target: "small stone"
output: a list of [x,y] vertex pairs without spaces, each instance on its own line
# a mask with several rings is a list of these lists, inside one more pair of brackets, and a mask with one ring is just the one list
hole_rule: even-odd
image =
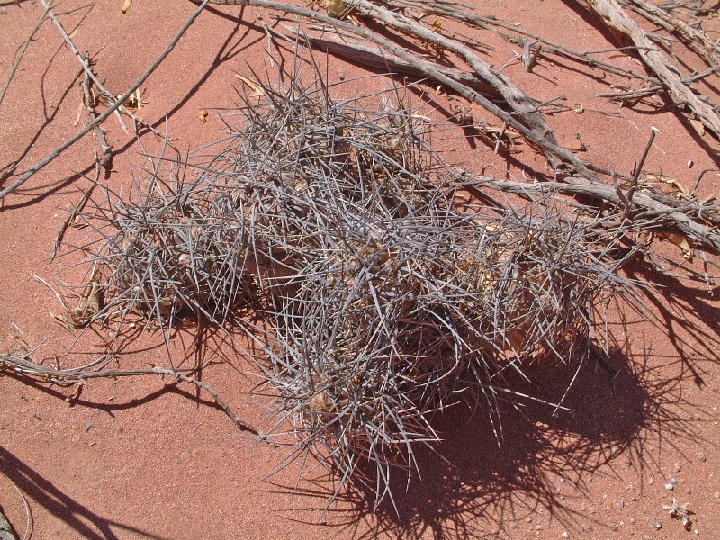
[[698,460],[701,462],[706,462],[707,459],[705,454],[704,453],[700,453],[698,456]]
[[620,509],[624,508],[625,504],[625,500],[621,499],[617,501],[616,502],[615,504],[618,509]]
[[561,535],[562,538],[567,539],[570,537],[568,531],[564,531]]
[[673,467],[673,472],[678,473],[681,471],[681,464],[679,463],[675,463]]
[[88,432],[91,428],[92,430],[93,425],[94,425],[92,420],[90,420],[86,423],[85,427],[85,431]]
[[527,517],[526,520],[527,523],[532,523],[533,519],[532,517]]
[[653,525],[654,529],[658,530],[662,529],[662,523],[660,522],[655,522]]
[[720,491],[715,491],[713,495],[715,499],[720,499]]
[[654,483],[654,479],[653,477],[649,477],[647,480],[648,485],[653,485]]
[[675,477],[671,477],[669,482],[664,485],[665,489],[672,492],[677,485],[677,480]]

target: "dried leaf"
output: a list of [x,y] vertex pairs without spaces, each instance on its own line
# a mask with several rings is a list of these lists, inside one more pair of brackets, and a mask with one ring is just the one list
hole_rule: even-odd
[[494,281],[492,275],[488,273],[483,273],[481,279],[481,292],[485,293],[491,290],[493,286]]
[[679,247],[682,252],[685,259],[691,260],[692,256],[692,250],[689,242],[687,238],[683,235],[679,233],[675,232],[664,232],[659,234],[659,238],[660,237],[669,241],[675,245]]
[[133,0],[124,0],[122,7],[122,13],[124,14],[129,10],[132,5]]
[[643,175],[643,181],[657,188],[662,192],[668,195],[688,195],[688,192],[684,185],[678,180],[674,178],[660,175],[648,174]]
[[[149,103],[145,99],[145,89],[137,88],[126,100],[123,105],[129,112],[133,113],[137,112]],[[117,98],[119,99],[122,96],[118,94]]]
[[207,122],[208,112],[207,110],[202,110],[198,112],[198,116],[199,120],[203,123]]
[[326,4],[326,8],[329,16],[336,18],[340,18],[344,16],[347,12],[348,8],[344,0],[327,0]]
[[258,83],[246,77],[236,73],[234,75],[238,78],[249,87],[253,90],[253,96],[261,96],[266,95],[264,88]]
[[705,127],[703,123],[698,120],[694,119],[689,119],[690,124],[701,137],[705,135]]

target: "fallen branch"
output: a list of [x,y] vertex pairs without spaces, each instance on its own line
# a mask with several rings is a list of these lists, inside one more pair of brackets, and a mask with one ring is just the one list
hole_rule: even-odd
[[107,118],[123,105],[128,98],[134,93],[157,68],[174,48],[196,19],[210,2],[210,0],[204,0],[199,8],[188,18],[183,26],[169,43],[161,54],[129,89],[91,123],[44,158],[37,164],[19,177],[6,188],[0,191],[0,200],[14,191],[65,151],[102,123]]
[[511,112],[506,111],[475,90],[461,83],[444,73],[438,63],[423,59],[392,41],[366,28],[305,8],[267,0],[209,0],[214,5],[250,5],[295,15],[307,20],[313,20],[360,37],[380,47],[394,56],[415,66],[425,76],[453,90],[470,101],[480,105],[522,135],[529,143],[543,154],[553,168],[559,170],[565,164],[593,182],[602,182],[582,160],[578,159],[572,152],[559,146],[552,131],[547,125],[538,110],[538,103],[515,87],[503,76],[480,59],[466,47],[422,26],[403,16],[394,13],[380,6],[361,0],[353,3],[353,8],[363,15],[377,19],[385,25],[448,49],[460,55],[480,78],[495,89],[504,99]]
[[[579,51],[572,49],[538,34],[523,29],[518,26],[493,17],[489,17],[476,14],[466,8],[461,9],[454,4],[442,2],[429,2],[423,6],[423,11],[462,22],[474,27],[494,32],[510,42],[522,46],[529,40],[533,41],[542,46],[542,54],[552,54],[571,61],[627,78],[647,80],[647,76],[615,65],[592,56],[606,51]],[[388,0],[387,4],[401,8],[411,7],[411,3],[400,0]],[[517,36],[506,32],[498,31],[497,27],[517,34]]]
[[[614,93],[600,93],[598,97],[608,97],[611,101],[622,102],[635,102],[643,98],[657,94],[663,90],[662,84],[653,84],[643,89]],[[720,66],[716,66],[682,79],[683,84],[689,87],[696,82],[720,72]],[[657,79],[654,78],[651,80],[657,82]]]
[[233,411],[214,388],[206,383],[177,370],[169,368],[151,368],[132,370],[103,369],[95,371],[87,371],[81,368],[55,369],[34,362],[28,354],[19,354],[1,353],[0,358],[0,372],[4,369],[12,370],[17,376],[31,378],[40,382],[46,382],[66,386],[72,384],[83,383],[89,379],[106,378],[113,379],[117,378],[150,375],[174,377],[177,381],[191,384],[202,390],[206,391],[225,414],[241,429],[249,431],[255,434],[259,434],[258,428],[249,422],[242,419]]
[[[705,250],[714,255],[720,255],[720,234],[716,224],[720,222],[720,213],[714,204],[684,203],[676,200],[676,205],[667,204],[667,200],[660,202],[661,195],[640,189],[633,194],[631,202],[635,219],[662,218],[652,228],[657,231],[674,230],[686,237],[695,246]],[[476,177],[474,186],[478,188],[484,187],[504,192],[522,195],[531,194],[535,195],[556,193],[574,196],[587,197],[597,202],[607,202],[619,208],[624,208],[631,186],[625,189],[605,184],[589,184],[580,179],[576,180],[572,178],[566,179],[566,183],[546,182],[531,184],[520,182],[499,180],[491,177]]]
[[[395,57],[381,54],[376,50],[360,42],[354,42],[350,43],[317,37],[307,33],[301,33],[302,40],[313,47],[369,68],[379,70],[384,70],[389,73],[419,77],[424,77],[425,73],[420,68],[413,64]],[[460,69],[447,67],[441,67],[441,72],[460,83],[473,88],[487,95],[500,97],[496,90],[476,76]],[[281,32],[276,29],[268,27],[267,31],[272,35],[295,46],[296,40],[294,36]]]
[[661,8],[643,0],[624,0],[624,4],[650,21],[656,24],[668,32],[676,36],[691,50],[706,61],[710,68],[720,66],[720,45],[712,40],[702,29],[696,28]]
[[582,0],[587,5],[601,17],[609,27],[629,37],[637,48],[638,54],[649,69],[654,72],[675,103],[682,109],[688,107],[714,136],[720,140],[720,117],[713,107],[690,89],[683,81],[681,77],[651,39],[647,35],[624,11],[618,4],[616,0]]

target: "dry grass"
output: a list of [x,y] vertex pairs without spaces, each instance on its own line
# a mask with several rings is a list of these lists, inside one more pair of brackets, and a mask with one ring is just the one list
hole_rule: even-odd
[[108,189],[84,215],[92,229],[91,262],[100,269],[103,306],[89,320],[121,320],[134,311],[167,331],[183,313],[192,313],[222,328],[234,320],[263,351],[257,362],[276,405],[264,438],[292,436],[296,443],[292,458],[312,453],[339,475],[338,493],[346,484],[359,489],[376,505],[390,495],[392,470],[415,468],[414,447],[440,441],[432,422],[436,414],[460,405],[486,410],[498,439],[502,439],[500,403],[535,399],[514,389],[530,362],[577,362],[587,351],[596,309],[635,285],[616,271],[633,250],[618,249],[633,227],[615,213],[591,215],[550,196],[500,203],[487,185],[479,192],[471,176],[444,163],[427,141],[433,125],[406,105],[408,99],[399,88],[343,101],[336,100],[316,67],[311,82],[303,81],[298,62],[282,89],[259,83],[261,95],[247,96],[225,139],[193,156],[166,158],[149,170],[132,197],[122,198]]

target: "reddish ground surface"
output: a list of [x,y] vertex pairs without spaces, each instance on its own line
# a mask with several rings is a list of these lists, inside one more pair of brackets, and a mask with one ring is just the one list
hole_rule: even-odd
[[[72,407],[64,400],[65,390],[31,387],[0,374],[0,504],[21,535],[25,530],[24,496],[32,511],[35,538],[287,538],[414,537],[587,538],[720,538],[719,358],[718,291],[645,274],[661,286],[646,297],[646,318],[631,313],[625,326],[611,324],[620,347],[611,359],[620,371],[615,379],[589,365],[567,400],[572,412],[553,419],[545,407],[505,416],[505,443],[499,447],[482,419],[448,414],[441,427],[447,439],[440,449],[447,462],[424,455],[424,477],[397,491],[399,516],[390,512],[373,515],[347,500],[324,512],[328,483],[310,481],[322,471],[313,471],[294,489],[300,467],[296,464],[269,478],[288,451],[246,438],[211,402],[196,402],[191,387],[173,388],[152,377],[91,383]],[[4,351],[22,342],[39,347],[36,355],[67,366],[82,362],[99,338],[85,334],[79,341],[49,316],[61,310],[54,295],[32,275],[50,280],[79,278],[70,258],[48,262],[58,228],[89,182],[83,175],[92,173],[94,141],[88,136],[4,201],[0,214],[0,343]],[[691,189],[702,171],[717,166],[717,141],[697,135],[680,115],[670,110],[628,110],[596,96],[614,82],[582,67],[543,62],[530,74],[515,62],[504,71],[531,96],[548,100],[561,95],[584,111],[553,115],[549,120],[567,147],[587,146],[586,159],[628,173],[637,161],[653,125],[660,131],[645,169],[664,172]],[[139,113],[182,146],[196,147],[221,136],[218,108],[233,107],[238,80],[233,73],[274,72],[258,16],[269,17],[256,9],[229,8],[203,14],[145,86],[148,103]],[[77,131],[75,124],[81,102],[80,68],[48,22],[32,44],[0,110],[0,165],[23,157],[23,171]],[[136,1],[127,15],[120,14],[121,1],[66,0],[56,10],[80,48],[96,56],[96,71],[113,93],[122,93],[153,61],[195,7],[179,0]],[[569,1],[477,1],[473,3],[482,14],[492,14],[581,50],[609,49],[618,45]],[[231,363],[207,368],[205,377],[235,409],[258,423],[267,411],[248,393],[256,382],[253,366],[239,355]],[[0,7],[0,73],[7,74],[14,53],[43,13],[39,2]],[[451,160],[486,167],[485,173],[503,177],[509,168],[486,147],[455,135],[441,141]],[[112,117],[105,125],[117,154],[110,182],[122,189],[140,158],[138,147]],[[489,32],[467,36],[490,63],[500,67],[514,60],[513,48]],[[165,364],[166,358],[159,335],[145,335],[123,361],[133,365]],[[663,508],[675,497],[695,512],[689,532]],[[350,78],[365,72],[344,62],[331,61],[329,76]],[[720,177],[712,171],[701,178],[700,197],[719,191]],[[641,70],[636,60],[615,54],[615,63]],[[526,148],[519,161],[533,167],[541,164]],[[433,108],[434,90],[428,87],[427,114],[441,118]],[[558,390],[552,382],[536,391],[542,396]],[[210,110],[207,123],[199,122],[198,111]],[[673,476],[678,482],[672,493],[664,486]],[[490,117],[473,108],[477,120]],[[353,83],[338,90],[351,93]]]

